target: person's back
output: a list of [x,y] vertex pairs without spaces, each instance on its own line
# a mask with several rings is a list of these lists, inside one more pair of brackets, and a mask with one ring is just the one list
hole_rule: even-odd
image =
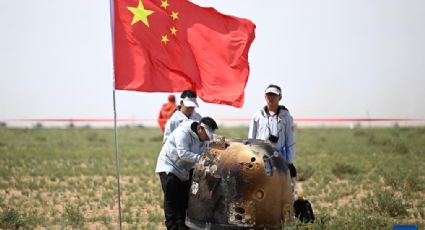
[[191,181],[191,171],[197,161],[201,158],[201,154],[208,148],[208,141],[212,139],[215,130],[218,128],[216,123],[211,117],[203,117],[200,121],[188,120],[183,122],[178,128],[173,131],[164,144],[158,157],[155,173],[158,173],[164,195],[164,204],[165,224],[168,229],[188,229],[185,224],[186,212]]
[[192,167],[197,160],[199,160],[200,156],[201,155],[193,153],[201,153],[205,151],[207,146],[207,142],[201,142],[197,136],[196,133],[191,130],[191,125],[197,121],[191,120],[184,120],[181,124],[169,137],[161,150],[158,161],[156,169],[156,173],[163,172],[172,172],[182,180],[188,180],[189,176],[189,172]]
[[168,102],[163,104],[158,115],[158,124],[163,134],[164,132],[164,131],[166,123],[171,117],[176,109],[176,106],[175,99],[174,95],[169,95],[168,98]]

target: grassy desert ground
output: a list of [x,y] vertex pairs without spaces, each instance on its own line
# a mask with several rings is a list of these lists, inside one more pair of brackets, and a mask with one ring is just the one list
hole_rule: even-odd
[[[415,224],[421,229],[425,229],[425,128],[359,128],[355,129],[333,128],[313,129],[301,128],[296,130],[297,150],[298,185],[295,191],[311,201],[317,218],[316,224],[289,227],[293,229],[390,229],[393,224]],[[115,166],[113,129],[76,128],[58,129],[37,128],[31,129],[18,129],[2,127],[0,133],[0,229],[117,229],[117,219]],[[120,128],[118,132],[121,169],[122,211],[124,229],[163,229],[162,194],[158,178],[154,172],[155,162],[161,146],[161,136],[157,128]],[[247,127],[239,128],[223,128],[218,133],[225,136],[237,138],[246,136]]]

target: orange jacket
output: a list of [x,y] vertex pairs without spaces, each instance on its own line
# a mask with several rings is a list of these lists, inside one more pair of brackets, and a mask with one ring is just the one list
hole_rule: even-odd
[[162,132],[164,132],[165,125],[167,121],[172,115],[174,112],[176,108],[176,104],[172,102],[168,102],[163,104],[159,112],[158,119],[158,123]]

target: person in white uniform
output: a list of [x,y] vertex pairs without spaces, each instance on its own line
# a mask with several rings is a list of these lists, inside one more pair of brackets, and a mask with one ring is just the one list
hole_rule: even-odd
[[201,154],[207,149],[209,141],[213,138],[214,131],[218,128],[216,123],[211,117],[204,117],[199,122],[192,120],[183,121],[171,134],[167,139],[161,150],[158,158],[155,172],[159,174],[161,184],[164,195],[164,204],[165,224],[168,229],[188,229],[185,223],[187,205],[188,205],[189,192],[191,181],[191,170],[197,161],[201,158]]
[[275,147],[286,161],[288,162],[291,176],[291,181],[292,189],[294,190],[296,182],[296,169],[294,165],[295,159],[295,146],[294,125],[293,118],[287,108],[279,103],[282,98],[281,87],[272,84],[267,87],[265,91],[265,98],[267,105],[253,115],[249,129],[248,138],[254,139],[269,140]]
[[191,90],[186,90],[181,93],[180,100],[180,104],[176,109],[176,110],[170,118],[166,123],[164,131],[163,142],[164,143],[165,143],[169,135],[178,127],[181,122],[189,119],[197,121],[201,121],[201,115],[195,111],[195,108],[199,107],[197,101],[197,96],[195,92]]

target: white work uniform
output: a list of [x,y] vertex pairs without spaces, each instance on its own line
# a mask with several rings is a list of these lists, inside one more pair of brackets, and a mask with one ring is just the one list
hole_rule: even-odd
[[251,121],[249,129],[248,138],[265,140],[269,139],[270,134],[279,137],[278,141],[275,145],[275,148],[281,153],[283,158],[290,164],[294,164],[295,158],[295,146],[294,127],[293,118],[290,114],[288,110],[283,106],[279,106],[278,113],[272,116],[270,116],[266,107],[255,113]]
[[182,121],[189,120],[200,121],[202,118],[200,114],[199,114],[195,111],[188,117],[182,112],[178,109],[177,109],[166,123],[164,131],[163,142],[164,143],[165,143],[168,137],[179,125]]
[[189,174],[190,170],[194,167],[195,163],[200,159],[202,153],[207,149],[208,145],[208,141],[201,142],[198,136],[191,128],[191,124],[196,121],[192,120],[188,120],[182,122],[178,128],[168,137],[165,143],[162,148],[158,158],[155,172],[158,173],[164,172],[167,173],[171,173],[178,177],[181,181],[185,181],[189,180]]

